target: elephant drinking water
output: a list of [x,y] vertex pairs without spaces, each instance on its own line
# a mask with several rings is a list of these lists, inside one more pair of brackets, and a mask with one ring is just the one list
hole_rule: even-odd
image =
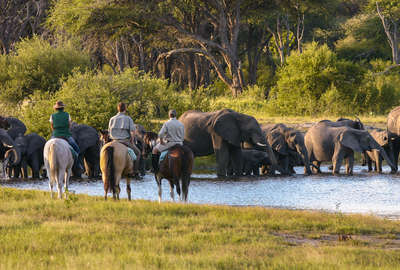
[[354,162],[354,152],[360,152],[376,150],[381,154],[391,167],[393,170],[394,166],[384,150],[373,138],[366,130],[359,130],[346,126],[332,126],[330,121],[323,120],[316,124],[309,129],[305,136],[305,143],[309,156],[310,162],[313,162],[314,166],[319,169],[321,162],[328,161],[333,161],[333,174],[339,174],[340,169],[343,159],[346,159],[346,174],[352,174]]
[[267,144],[260,127],[255,118],[245,114],[239,113],[229,109],[225,109],[213,112],[188,111],[181,115],[179,119],[184,125],[185,129],[185,139],[184,144],[188,146],[196,156],[205,156],[215,153],[217,162],[217,175],[224,178],[227,174],[227,168],[230,161],[236,175],[241,175],[242,162],[241,153],[241,143],[246,142],[254,146],[254,148],[261,150],[268,151],[271,158],[271,162],[275,165],[277,164],[271,149]]

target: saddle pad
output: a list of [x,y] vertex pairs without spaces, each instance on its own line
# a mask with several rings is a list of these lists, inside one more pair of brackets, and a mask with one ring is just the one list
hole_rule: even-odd
[[138,160],[137,159],[137,157],[133,150],[134,149],[132,149],[128,147],[127,150],[128,148],[128,154],[130,157],[132,161]]
[[160,155],[159,162],[162,162],[165,158],[168,152],[168,150],[163,151]]

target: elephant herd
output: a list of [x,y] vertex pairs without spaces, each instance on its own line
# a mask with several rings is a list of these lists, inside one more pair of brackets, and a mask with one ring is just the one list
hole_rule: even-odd
[[[295,173],[294,167],[303,166],[305,174],[320,173],[321,162],[331,162],[333,173],[338,174],[344,161],[346,169],[346,174],[353,174],[354,152],[362,153],[363,165],[368,165],[368,171],[372,170],[372,164],[376,172],[382,172],[382,162],[384,159],[391,168],[391,173],[398,172],[398,158],[400,150],[400,106],[389,112],[386,129],[366,128],[359,119],[353,120],[341,118],[336,121],[322,120],[312,126],[305,132],[300,131],[282,124],[268,124],[260,125],[254,117],[227,109],[212,112],[188,111],[182,114],[179,119],[185,126],[185,138],[184,142],[192,151],[195,157],[216,154],[217,172],[218,177],[267,174],[272,175],[278,172],[282,175],[290,175]],[[28,177],[28,166],[31,170],[31,177],[40,178],[40,170],[43,165],[43,150],[46,140],[42,137],[35,133],[25,134],[26,130],[24,123],[13,117],[0,117],[0,159],[3,163],[3,173],[7,171],[8,177]],[[85,174],[90,178],[95,178],[99,176],[99,156],[101,145],[99,134],[96,129],[87,125],[72,123],[71,132],[81,151],[79,157],[85,168]],[[146,132],[142,126],[137,125],[136,143],[139,149],[143,148],[143,136]],[[73,168],[74,177],[80,177],[83,172],[77,168]],[[140,161],[141,174],[145,174],[144,161]]]
[[[32,178],[39,178],[41,169],[44,163],[43,156],[43,151],[46,140],[41,136],[35,133],[25,134],[27,129],[24,123],[16,118],[10,117],[0,117],[0,159],[3,163],[3,177],[7,173],[7,177],[20,178],[28,178],[28,169],[30,168]],[[95,128],[82,124],[72,123],[71,130],[72,135],[80,147],[80,153],[79,157],[83,163],[85,168],[85,172],[88,177],[98,177],[99,173],[99,159],[100,145],[99,136]],[[73,176],[80,177],[83,172],[78,168],[73,167]]]
[[227,109],[214,112],[186,111],[179,119],[185,125],[185,144],[189,146],[196,157],[209,155],[215,152],[217,164],[217,173],[219,177],[266,174],[271,175],[277,172],[283,175],[290,175],[295,173],[294,166],[303,166],[305,174],[320,173],[321,162],[331,162],[333,166],[333,174],[339,174],[342,163],[346,163],[346,174],[352,175],[354,163],[354,152],[362,152],[363,166],[367,164],[370,172],[374,163],[376,172],[382,172],[382,161],[385,160],[390,167],[392,173],[397,172],[397,165],[400,148],[400,106],[390,112],[388,116],[387,129],[370,128],[366,129],[359,119],[353,120],[341,118],[336,121],[323,120],[316,123],[304,133],[300,131],[282,124],[270,124],[260,125],[254,117]]

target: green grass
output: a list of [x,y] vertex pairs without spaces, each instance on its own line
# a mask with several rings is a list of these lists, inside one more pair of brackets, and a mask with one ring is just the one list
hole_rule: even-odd
[[[51,200],[48,192],[38,191],[26,191],[0,187],[0,269],[265,269],[398,269],[400,265],[400,244],[393,244],[393,240],[398,242],[400,233],[400,223],[370,216],[331,214],[320,212],[283,210],[246,207],[241,208],[218,206],[152,202],[146,201],[105,201],[101,198],[82,195],[71,195],[68,200]],[[337,233],[352,234],[352,239],[348,241],[337,241]]]

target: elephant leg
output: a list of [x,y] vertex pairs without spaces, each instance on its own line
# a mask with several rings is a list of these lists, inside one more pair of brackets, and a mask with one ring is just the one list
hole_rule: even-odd
[[34,153],[30,158],[30,164],[32,172],[32,178],[34,178],[39,179],[40,177],[41,161],[41,157],[42,155],[39,150],[38,152]]
[[241,176],[242,175],[243,167],[242,152],[241,148],[237,147],[230,146],[230,156],[233,167],[234,174],[237,176]]
[[229,147],[228,143],[223,141],[221,137],[213,133],[212,137],[214,150],[215,150],[217,166],[217,173],[218,177],[226,177],[227,173],[226,172],[229,162],[230,159],[229,154]]
[[351,175],[353,174],[354,160],[354,155],[350,155],[350,156],[346,158],[346,173],[347,175]]
[[227,167],[227,176],[232,176],[233,174],[233,168],[232,161],[230,160]]
[[290,175],[289,166],[289,156],[282,156],[282,157],[280,160],[281,165],[282,163],[283,175]]
[[253,175],[258,176],[259,176],[259,170],[260,172],[259,168],[261,168],[257,165],[255,165],[254,167],[253,165],[252,173],[253,171]]
[[397,138],[392,142],[393,152],[393,160],[396,172],[397,172],[398,168],[398,161],[400,149],[400,139],[398,138]]
[[340,173],[340,169],[344,156],[344,152],[341,148],[340,150],[340,146],[337,146],[337,147],[334,152],[334,154],[332,158],[333,168],[333,174],[335,175]]

